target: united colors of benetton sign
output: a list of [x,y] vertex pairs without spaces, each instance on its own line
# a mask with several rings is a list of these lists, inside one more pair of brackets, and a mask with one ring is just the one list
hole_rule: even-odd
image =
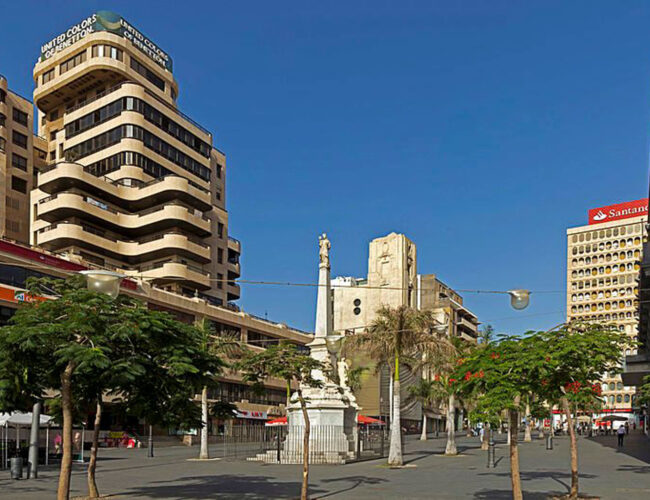
[[643,216],[648,214],[648,198],[612,205],[596,208],[589,210],[589,224],[595,224],[613,221],[633,217]]
[[67,30],[41,46],[40,62],[46,60],[92,33],[106,31],[119,35],[128,40],[151,59],[167,70],[172,71],[172,59],[153,42],[119,15],[108,11],[99,11],[71,27]]

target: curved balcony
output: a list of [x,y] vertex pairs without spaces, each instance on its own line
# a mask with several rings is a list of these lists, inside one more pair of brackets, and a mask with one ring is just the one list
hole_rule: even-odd
[[137,187],[122,185],[119,180],[113,180],[107,177],[97,177],[86,170],[83,165],[69,162],[63,162],[46,167],[38,176],[39,189],[49,194],[54,194],[74,188],[78,188],[89,194],[118,206],[126,208],[130,211],[142,210],[154,205],[158,205],[177,200],[181,201],[203,212],[211,210],[210,192],[181,176],[171,175],[144,182],[145,174],[137,167],[130,167],[138,171],[143,180]]
[[197,267],[191,265],[175,262],[167,262],[151,265],[142,265],[138,271],[127,271],[126,274],[140,277],[147,280],[152,280],[157,284],[161,285],[174,283],[191,288],[201,290],[207,290],[211,288],[210,277],[208,273]]
[[80,194],[63,192],[40,200],[38,206],[38,217],[50,223],[75,217],[92,222],[121,234],[131,237],[178,227],[184,230],[202,237],[210,236],[210,221],[207,217],[193,213],[184,206],[172,204],[158,207],[136,214],[128,214],[122,213],[96,200]]
[[240,277],[241,275],[240,263],[238,262],[232,262],[228,261],[227,266],[228,276],[229,280],[230,278],[235,279]]
[[241,295],[240,286],[237,284],[233,282],[227,282],[226,284],[227,300],[228,302],[239,299]]
[[86,225],[67,222],[59,222],[40,229],[37,233],[37,244],[50,251],[54,251],[71,246],[81,247],[96,251],[127,263],[135,263],[144,262],[176,255],[186,257],[203,264],[210,262],[210,249],[208,245],[191,239],[186,235],[178,233],[169,233],[147,237],[137,241],[124,241],[111,237],[102,231]]

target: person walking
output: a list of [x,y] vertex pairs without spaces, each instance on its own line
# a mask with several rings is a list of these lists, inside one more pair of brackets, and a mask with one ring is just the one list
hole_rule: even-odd
[[617,432],[618,442],[618,447],[623,447],[624,437],[626,432],[625,430],[625,426],[621,424],[618,428]]

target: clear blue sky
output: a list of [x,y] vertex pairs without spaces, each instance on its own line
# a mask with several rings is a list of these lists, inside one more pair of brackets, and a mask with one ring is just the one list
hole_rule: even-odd
[[[418,246],[419,272],[434,272],[455,288],[565,290],[566,256],[565,228],[587,222],[587,208],[644,197],[647,193],[650,74],[650,2],[547,1],[375,2],[93,2],[7,2],[2,6],[3,27],[0,31],[0,70],[19,94],[32,95],[31,71],[42,43],[98,9],[117,11],[173,56],[181,109],[215,133],[216,145],[228,155],[227,201],[232,235],[243,241],[243,279],[312,282],[317,278],[317,235],[326,230],[332,241],[333,274],[362,276],[366,273],[368,241],[391,231],[406,233]],[[466,304],[498,330],[513,333],[555,325],[564,318],[565,294],[534,295],[530,308],[520,313],[509,308],[506,297],[466,295]],[[242,306],[249,311],[305,329],[313,328],[315,289],[243,286]]]

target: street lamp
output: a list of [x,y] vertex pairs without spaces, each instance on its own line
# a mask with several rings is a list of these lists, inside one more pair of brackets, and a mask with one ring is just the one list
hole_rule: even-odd
[[511,305],[514,309],[518,310],[522,310],[526,308],[529,304],[530,300],[530,291],[525,289],[517,289],[513,290],[509,290],[507,293],[510,295],[511,301]]
[[87,286],[89,290],[105,294],[114,299],[119,295],[120,285],[125,276],[115,272],[103,270],[87,270],[78,272],[86,278]]

